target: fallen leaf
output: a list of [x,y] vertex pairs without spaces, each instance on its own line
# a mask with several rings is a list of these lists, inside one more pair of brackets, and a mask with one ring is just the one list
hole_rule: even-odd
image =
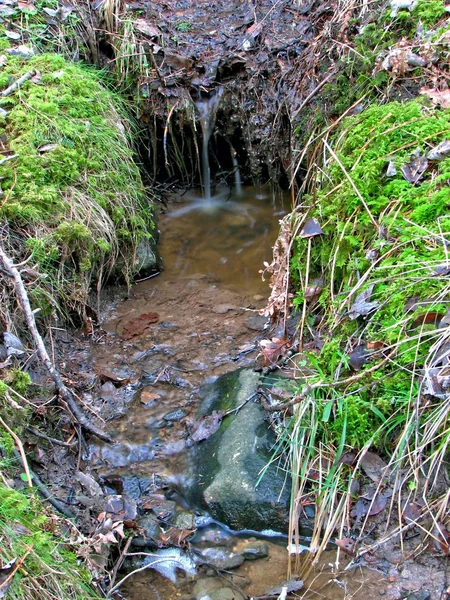
[[158,322],[160,316],[156,313],[151,312],[149,313],[143,313],[138,317],[131,320],[124,326],[122,334],[123,338],[127,340],[142,334],[151,325]]
[[421,179],[429,164],[426,155],[421,155],[420,148],[417,148],[415,152],[411,156],[409,162],[401,166],[401,171],[405,179],[411,184],[415,184]]
[[4,566],[0,568],[0,599],[5,598],[8,592],[8,590],[12,582],[14,574],[17,569],[16,568],[17,559],[13,559]]
[[299,235],[300,238],[310,238],[319,235],[323,234],[323,231],[317,219],[315,218],[311,218],[306,221],[304,226]]
[[5,55],[0,55],[0,67],[2,67],[6,64],[7,60],[7,56]]
[[32,0],[18,0],[18,4],[17,5],[19,9],[19,10],[32,11],[36,10],[36,8]]
[[258,342],[265,360],[265,364],[273,364],[281,358],[285,356],[290,347],[289,343],[286,339],[274,337],[270,340],[262,340]]
[[443,523],[437,521],[435,527],[433,530],[433,535],[435,539],[435,546],[438,550],[442,550],[446,555],[450,555],[450,533]]
[[429,151],[427,155],[427,159],[431,161],[440,161],[446,158],[450,155],[450,139],[445,139],[443,141],[430,151]]
[[431,324],[436,325],[443,319],[444,315],[443,313],[435,312],[428,312],[418,317],[411,323],[410,327],[411,329],[419,327],[424,325]]
[[368,477],[373,481],[377,483],[385,476],[387,464],[383,459],[376,454],[371,452],[366,452],[360,460],[360,465],[363,470]]
[[225,411],[214,411],[211,415],[204,416],[194,424],[190,435],[190,439],[195,442],[198,442],[207,439],[215,433],[220,427]]
[[349,355],[349,363],[352,368],[356,371],[360,370],[364,365],[367,361],[367,350],[366,345],[358,344]]
[[161,398],[160,394],[157,394],[159,393],[148,390],[143,390],[141,393],[140,400],[142,404],[147,404],[155,400],[157,400]]
[[450,89],[440,90],[435,89],[431,88],[427,88],[423,87],[425,88],[421,88],[420,93],[425,95],[429,97],[433,103],[433,104],[441,106],[442,109],[450,108]]
[[15,40],[19,40],[21,37],[21,35],[15,31],[5,30],[4,33],[9,39]]
[[354,320],[360,316],[366,316],[378,307],[379,303],[378,301],[370,301],[373,291],[374,285],[370,285],[367,289],[360,293],[356,298],[354,303],[348,312],[348,315],[351,320]]
[[357,454],[353,452],[346,452],[341,456],[339,460],[339,464],[345,464],[350,466],[354,466],[356,463],[357,458]]
[[150,23],[145,19],[136,19],[133,24],[136,29],[140,32],[150,37],[156,37],[161,35],[161,31],[156,27]]
[[356,545],[354,540],[350,538],[346,537],[343,537],[343,538],[335,540],[336,545],[341,549],[347,554],[351,556],[355,556],[355,547]]
[[52,144],[48,144],[38,147],[37,149],[39,153],[43,153],[48,152],[58,147],[58,144],[54,143],[50,143]]
[[421,506],[415,502],[410,502],[405,505],[403,509],[402,516],[406,523],[415,522],[420,518],[421,514]]

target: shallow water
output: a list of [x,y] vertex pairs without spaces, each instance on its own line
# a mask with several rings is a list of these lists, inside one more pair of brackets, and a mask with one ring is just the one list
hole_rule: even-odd
[[263,282],[259,271],[264,268],[263,263],[271,260],[272,246],[278,234],[279,221],[289,209],[290,198],[280,192],[276,194],[267,187],[244,187],[240,195],[234,195],[227,190],[217,193],[211,199],[204,199],[193,194],[187,194],[178,200],[182,202],[170,206],[168,213],[160,219],[161,236],[160,247],[166,277],[185,277],[200,273],[210,278],[217,284],[235,292],[248,295],[263,294],[267,295],[269,282]]

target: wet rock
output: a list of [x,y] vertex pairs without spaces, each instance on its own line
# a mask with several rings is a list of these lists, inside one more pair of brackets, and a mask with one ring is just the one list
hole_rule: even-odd
[[181,420],[185,415],[185,411],[181,409],[179,409],[170,412],[163,416],[163,419],[168,422],[176,422]]
[[176,503],[173,501],[165,498],[165,496],[161,494],[154,494],[142,499],[142,508],[145,510],[151,510],[155,515],[159,517],[163,515],[170,518],[172,517],[176,510]]
[[252,330],[257,331],[263,331],[267,322],[267,317],[265,317],[261,315],[253,315],[249,317],[248,317],[245,322],[246,327]]
[[[233,530],[250,529],[258,531],[266,530],[287,531],[290,482],[274,463],[269,464],[273,453],[275,437],[265,421],[265,412],[260,404],[250,401],[237,412],[225,417],[219,430],[211,437],[194,445],[191,450],[189,471],[184,495],[195,505],[205,508],[216,520],[227,525]],[[201,414],[211,414],[213,410],[230,410],[240,405],[253,395],[259,383],[259,375],[249,369],[240,369],[220,377],[212,384],[202,390]],[[303,516],[302,526],[305,536],[311,529],[312,520]],[[265,473],[260,482],[261,473],[265,468]]]
[[239,567],[244,562],[244,558],[241,554],[232,552],[232,551],[225,547],[218,546],[205,549],[201,553],[202,557],[205,561],[205,562],[219,570],[227,570]]
[[146,444],[138,446],[133,446],[126,444],[117,444],[112,446],[106,446],[101,449],[100,456],[100,460],[113,467],[123,467],[140,462],[152,460],[154,458],[155,452]]
[[431,595],[429,591],[423,588],[423,589],[413,592],[409,593],[408,595],[403,597],[404,599],[405,600],[430,600],[431,596]]
[[132,543],[136,547],[142,548],[147,547],[156,548],[161,540],[162,532],[161,528],[156,516],[151,514],[145,514],[137,520],[137,524],[141,533],[134,537]]
[[206,579],[199,579],[196,583],[193,589],[193,593],[196,599],[197,600],[206,600],[206,598],[210,597],[210,593],[215,590],[222,588],[222,582],[220,579],[212,578],[208,578]]
[[154,272],[158,271],[158,258],[155,241],[151,239],[142,241],[137,245],[135,255],[136,256],[135,263],[136,270],[141,277]]
[[196,530],[195,520],[195,516],[193,513],[186,511],[181,511],[176,517],[175,524],[176,528],[183,530]]
[[104,509],[106,519],[110,518],[113,522],[120,521],[134,521],[137,515],[137,509],[136,504],[130,497],[125,494],[120,495],[111,495],[107,497]]
[[217,314],[224,314],[229,312],[230,311],[239,309],[236,306],[224,304],[220,304],[213,307],[213,312]]
[[249,542],[242,551],[241,553],[245,560],[254,560],[267,557],[269,554],[268,544],[264,542],[256,541],[258,542]]

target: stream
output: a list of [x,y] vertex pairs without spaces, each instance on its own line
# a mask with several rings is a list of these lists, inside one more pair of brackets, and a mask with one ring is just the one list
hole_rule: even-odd
[[[120,589],[128,600],[181,599],[227,600],[263,596],[286,580],[288,567],[287,538],[283,536],[262,536],[253,532],[233,533],[187,503],[176,491],[183,488],[189,428],[194,422],[200,386],[240,367],[254,367],[257,354],[255,340],[265,337],[266,319],[257,312],[264,307],[269,289],[259,272],[265,260],[270,260],[271,248],[278,233],[278,223],[290,205],[287,196],[273,194],[269,187],[245,187],[237,197],[224,192],[209,199],[186,195],[176,198],[159,220],[161,231],[160,249],[164,264],[162,274],[135,285],[128,298],[110,301],[104,310],[102,327],[107,333],[91,347],[91,360],[103,383],[100,392],[100,412],[108,422],[105,428],[119,442],[114,445],[92,442],[89,465],[111,494],[126,494],[136,502],[161,503],[162,509],[172,511],[170,520],[198,530],[188,544],[196,552],[224,550],[233,556],[255,546],[263,551],[258,560],[245,560],[238,568],[225,566],[225,572],[201,568],[195,573],[178,569],[161,574],[152,568],[132,576]],[[355,576],[340,589],[327,566],[331,559],[326,552],[307,582],[325,598],[344,598],[349,589],[356,591],[361,584]],[[125,565],[128,570],[143,565],[142,556],[133,556]],[[153,551],[140,547],[131,549],[134,554]],[[177,547],[172,550],[179,557]]]

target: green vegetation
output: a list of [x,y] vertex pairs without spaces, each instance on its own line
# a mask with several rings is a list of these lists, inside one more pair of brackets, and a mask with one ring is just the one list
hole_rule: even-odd
[[[314,196],[303,196],[306,214],[294,217],[296,230],[300,232],[306,219],[313,217],[319,221],[324,233],[311,239],[295,237],[290,275],[295,289],[293,304],[302,312],[304,332],[314,329],[323,345],[320,351],[307,353],[309,359],[306,398],[297,407],[290,427],[292,463],[299,470],[302,489],[312,488],[317,494],[321,526],[330,519],[337,525],[343,509],[339,494],[349,489],[354,472],[339,461],[344,452],[372,447],[398,467],[404,467],[404,481],[419,489],[420,469],[428,473],[430,481],[438,473],[450,441],[450,431],[447,425],[448,395],[437,383],[442,378],[440,358],[447,338],[447,318],[450,293],[448,246],[450,239],[450,158],[426,160],[427,153],[449,137],[450,110],[436,110],[416,100],[403,104],[395,102],[369,108],[359,115],[342,121],[332,140],[321,142],[324,164],[309,174]],[[321,281],[321,294],[314,302],[305,293],[309,282]],[[319,463],[323,472],[318,482],[307,478],[311,468],[316,469]]]
[[81,566],[79,559],[69,545],[68,536],[64,532],[65,525],[64,521],[47,512],[32,490],[13,490],[0,483],[0,556],[3,566],[15,559],[16,568],[12,574],[12,580],[6,596],[12,600],[42,600],[42,598],[53,598],[77,600],[93,600],[100,597],[90,585],[91,577],[87,570]]
[[0,134],[6,138],[6,153],[18,156],[4,164],[2,186],[4,195],[0,203],[0,218],[6,219],[11,230],[11,243],[18,255],[32,252],[37,278],[29,291],[33,304],[47,314],[57,306],[82,313],[91,281],[106,277],[120,255],[123,275],[128,279],[134,268],[133,259],[136,246],[143,240],[149,240],[152,225],[151,204],[145,196],[139,170],[135,163],[130,145],[130,130],[124,106],[120,99],[101,85],[100,77],[94,70],[67,62],[61,55],[45,54],[26,60],[17,56],[8,56],[0,76],[0,89],[5,89],[24,74],[33,70],[37,73],[12,94],[0,101],[1,107],[9,112],[0,121]]

